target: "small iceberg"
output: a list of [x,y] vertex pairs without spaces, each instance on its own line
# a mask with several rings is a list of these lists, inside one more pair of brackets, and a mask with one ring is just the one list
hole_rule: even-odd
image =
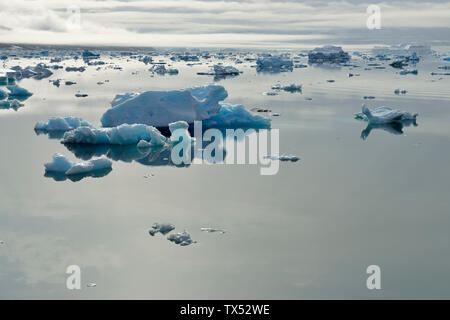
[[8,85],[6,88],[10,91],[9,96],[10,97],[28,97],[32,95],[32,93],[28,91],[28,90],[17,85]]
[[175,229],[175,227],[173,224],[167,223],[155,223],[155,225],[154,223],[149,231],[148,231],[151,236],[153,236],[158,232],[164,235]]
[[111,128],[93,128],[84,126],[65,132],[61,142],[64,144],[108,144],[123,145],[136,144],[143,140],[147,141],[153,146],[163,145],[167,142],[167,138],[161,134],[159,130],[154,127],[141,124],[124,124]]
[[386,106],[382,106],[371,110],[364,105],[362,107],[362,112],[355,113],[355,119],[366,121],[372,124],[382,124],[400,122],[400,123],[405,121],[407,122],[416,121],[417,114],[412,114],[408,112],[396,110]]
[[322,63],[326,62],[331,63],[344,63],[350,60],[350,56],[347,52],[343,51],[342,47],[336,46],[325,46],[321,47],[318,47],[312,50],[308,54],[308,59],[309,63]]
[[191,235],[186,231],[184,231],[180,233],[171,234],[166,238],[170,241],[181,246],[186,246],[197,242],[193,240],[192,241]]
[[175,75],[179,73],[180,72],[176,69],[172,68],[167,68],[163,65],[157,64],[159,65],[153,65],[149,70],[149,71],[162,75],[166,74]]
[[263,158],[274,160],[285,161],[296,162],[300,160],[300,159],[298,156],[285,154],[276,154],[272,155],[266,156]]
[[293,66],[293,64],[292,60],[282,57],[273,56],[270,56],[266,57],[259,57],[257,60],[257,69],[260,70],[269,70],[279,71],[288,70],[292,70]]
[[405,69],[403,70],[402,70],[398,73],[401,75],[413,74],[416,75],[418,74],[418,70],[416,69]]
[[34,129],[37,131],[43,132],[58,131],[63,132],[75,129],[81,127],[93,127],[89,123],[81,118],[77,117],[52,117],[46,122],[37,122]]
[[76,163],[70,161],[63,155],[58,153],[54,153],[52,162],[46,163],[44,165],[46,173],[46,176],[54,177],[56,181],[57,180],[65,180],[65,178],[61,179],[58,179],[58,175],[73,176],[87,176],[96,172],[100,172],[104,173],[106,171],[109,173],[112,169],[112,163],[109,159],[103,158],[95,159],[87,161]]
[[222,229],[219,229],[207,227],[205,228],[201,228],[202,233],[203,232],[212,233],[219,233],[223,234],[227,232],[226,231]]

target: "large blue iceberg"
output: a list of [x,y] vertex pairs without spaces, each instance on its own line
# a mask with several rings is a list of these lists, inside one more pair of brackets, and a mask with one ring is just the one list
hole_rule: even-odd
[[200,87],[195,87],[186,89],[169,91],[149,91],[141,93],[130,93],[123,95],[116,96],[112,103],[112,108],[105,112],[101,119],[102,127],[114,127],[123,124],[133,124],[137,123],[157,127],[167,127],[169,123],[182,120],[191,123],[198,120],[206,119],[219,112],[220,106],[219,101],[224,100],[227,96],[227,92],[222,86],[214,85]]
[[112,108],[105,112],[101,119],[102,127],[115,127],[122,124],[143,124],[160,128],[167,127],[171,123],[179,121],[184,121],[191,125],[194,121],[203,121],[204,125],[208,127],[216,126],[217,127],[270,127],[270,120],[261,116],[252,114],[243,107],[239,105],[235,106],[219,103],[228,96],[227,92],[222,86],[216,85],[208,85],[179,90],[167,91],[149,91],[141,93],[128,93],[121,95],[117,95],[111,103]]

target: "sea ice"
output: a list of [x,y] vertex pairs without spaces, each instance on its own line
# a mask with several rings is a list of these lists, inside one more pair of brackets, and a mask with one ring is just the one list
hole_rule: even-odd
[[64,155],[58,153],[54,153],[52,162],[46,163],[44,165],[46,172],[60,173],[64,173],[66,175],[70,175],[85,174],[90,173],[95,171],[99,171],[107,169],[111,169],[112,163],[109,159],[103,158],[95,159],[83,162],[77,163],[72,162],[67,159]]
[[227,96],[227,92],[222,86],[216,85],[208,85],[210,86],[188,88],[188,89],[168,91],[149,91],[141,93],[129,93],[115,97],[112,103],[112,108],[106,111],[101,118],[101,122],[104,127],[113,127],[124,123],[131,124],[138,123],[145,124],[157,127],[167,127],[169,123],[182,120],[191,123],[197,120],[202,120],[210,117],[218,113],[221,107],[219,101],[224,100]]
[[269,155],[264,157],[264,158],[273,160],[286,161],[296,162],[301,159],[298,156],[285,154],[276,154],[272,155]]
[[350,59],[350,55],[346,52],[339,46],[325,46],[323,47],[318,47],[312,50],[308,54],[308,59],[309,63],[321,63],[325,62],[336,63],[342,63],[346,62]]
[[197,242],[193,240],[192,241],[190,234],[186,231],[184,231],[180,233],[170,234],[167,238],[168,240],[180,245],[181,246],[186,246]]
[[418,114],[412,114],[408,112],[396,110],[386,106],[382,106],[371,110],[364,105],[362,107],[362,112],[355,113],[355,119],[367,121],[372,124],[379,124],[400,122],[407,121],[415,121]]
[[258,69],[262,70],[267,69],[277,70],[284,69],[292,69],[293,65],[293,64],[292,60],[282,57],[272,56],[268,56],[270,57],[259,57],[257,61],[257,65]]
[[99,128],[99,129],[87,127],[79,127],[73,130],[65,132],[61,143],[68,144],[66,143],[83,144],[114,144],[121,145],[136,144],[142,140],[148,141],[153,146],[164,145],[168,139],[162,135],[159,130],[154,127],[141,124],[123,124],[116,127],[108,128]]
[[167,223],[154,223],[149,231],[148,231],[151,236],[153,236],[158,232],[164,235],[175,229],[175,227],[173,224]]
[[209,233],[213,233],[218,232],[223,234],[227,232],[226,231],[222,229],[219,229],[207,227],[205,228],[201,228],[201,231]]
[[32,95],[32,93],[25,89],[16,85],[10,85],[6,87],[10,92],[9,95],[11,97],[28,97]]
[[203,127],[226,127],[230,128],[237,127],[268,128],[270,128],[271,120],[267,118],[257,114],[252,113],[246,109],[241,105],[237,105],[221,104],[221,109],[220,107],[219,113],[209,118],[202,121]]
[[239,70],[232,66],[227,66],[215,65],[213,66],[214,74],[217,75],[237,75],[241,72]]
[[89,123],[85,121],[81,118],[75,117],[52,117],[46,122],[37,122],[35,126],[35,131],[67,131],[75,129],[79,127],[92,127]]

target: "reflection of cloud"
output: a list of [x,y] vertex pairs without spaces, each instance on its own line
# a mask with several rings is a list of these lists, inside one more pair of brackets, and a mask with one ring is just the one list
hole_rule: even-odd
[[3,231],[2,235],[9,239],[0,252],[0,256],[5,256],[7,260],[14,268],[14,272],[19,272],[21,275],[21,280],[27,284],[48,283],[65,285],[65,280],[67,275],[65,274],[67,266],[74,264],[79,265],[82,269],[88,267],[96,267],[100,265],[108,265],[108,267],[116,267],[121,263],[118,256],[111,252],[106,251],[104,247],[100,246],[92,246],[78,251],[74,249],[73,244],[61,237],[38,234],[31,235],[27,234],[5,234]]

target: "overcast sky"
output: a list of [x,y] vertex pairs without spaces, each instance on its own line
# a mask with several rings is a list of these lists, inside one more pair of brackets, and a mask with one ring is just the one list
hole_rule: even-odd
[[[166,46],[235,46],[298,47],[314,43],[387,43],[415,39],[419,41],[450,41],[450,1],[403,1],[369,2],[353,0],[339,1],[313,0],[300,1],[290,0],[249,0],[245,1],[215,0],[157,0],[151,1],[103,0],[73,1],[50,0],[0,0],[0,42],[5,43],[82,44],[95,45]],[[366,26],[367,15],[366,10],[369,3],[379,4],[381,11],[382,30],[368,30]],[[80,25],[76,13],[77,6],[80,10]]]

